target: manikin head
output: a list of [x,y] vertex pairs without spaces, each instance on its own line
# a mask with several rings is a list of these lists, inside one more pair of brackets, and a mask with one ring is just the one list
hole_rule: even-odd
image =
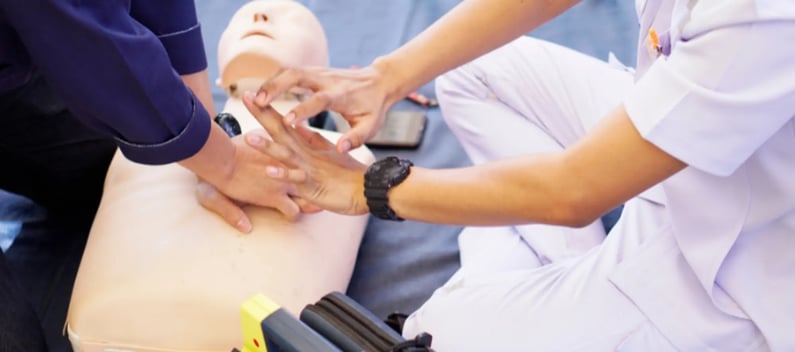
[[[244,5],[235,13],[221,37],[218,48],[218,61],[220,77],[218,83],[226,91],[233,94],[245,90],[254,90],[281,66],[328,66],[327,42],[322,26],[314,15],[300,3],[290,0],[254,0]],[[245,86],[245,82],[252,82],[257,85],[250,87],[238,87],[242,82]]]

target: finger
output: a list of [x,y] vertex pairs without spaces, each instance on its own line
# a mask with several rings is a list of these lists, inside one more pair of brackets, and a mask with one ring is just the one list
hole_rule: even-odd
[[362,145],[373,136],[374,136],[380,126],[380,120],[373,118],[367,118],[353,125],[337,142],[337,149],[339,153],[346,153],[353,149],[360,147]]
[[[270,106],[262,107],[257,106],[253,101],[255,99],[251,92],[246,92],[243,99],[244,104],[249,111],[255,118],[265,129],[273,140],[285,146],[289,149],[299,151],[299,147],[296,143],[304,140],[303,136],[294,128],[283,122],[279,113]],[[303,146],[309,146],[308,143]]]
[[218,191],[215,187],[208,183],[201,181],[197,184],[196,193],[199,204],[208,210],[218,215],[227,223],[244,233],[249,233],[252,229],[252,225],[249,218],[240,206]]
[[287,219],[291,221],[295,221],[298,217],[301,211],[300,207],[298,205],[294,200],[289,197],[285,195],[284,197],[278,197],[275,201],[274,208],[281,212]]
[[281,68],[261,86],[257,93],[256,100],[256,104],[261,107],[264,107],[271,103],[275,98],[286,92],[293,87],[297,86],[314,90],[318,85],[311,77],[311,75],[306,75],[304,70],[295,68]]
[[308,175],[304,170],[298,169],[293,169],[275,166],[266,166],[266,174],[270,177],[274,179],[286,182],[291,183],[299,184],[304,183],[308,180]]
[[335,96],[327,92],[318,92],[311,95],[305,100],[296,106],[284,116],[285,123],[292,125],[297,124],[319,114],[323,111],[327,110],[335,100]]
[[[291,84],[287,80],[283,83],[287,85],[282,89],[278,89],[280,88],[270,83],[283,75],[288,69],[284,67],[279,67],[274,74],[265,81],[259,88],[255,95],[255,104],[260,107],[264,107],[270,104],[275,98],[279,96],[291,86],[295,83]],[[282,80],[289,79],[289,75],[282,78]],[[268,88],[270,85],[270,94],[268,93],[269,89]]]
[[295,126],[295,129],[304,141],[312,148],[318,150],[329,150],[334,148],[334,144],[333,144],[319,133],[304,126],[300,124]]
[[236,136],[235,138],[241,137],[245,139],[247,135],[255,135],[266,140],[271,140],[270,136],[265,129],[259,128],[261,129],[254,129],[240,136]]
[[323,209],[313,204],[307,204],[306,206],[302,206],[301,209],[302,213],[311,214],[315,214],[320,212],[324,210]]
[[323,210],[323,209],[309,202],[303,198],[297,197],[292,197],[292,198],[299,206],[302,213],[317,213]]
[[253,101],[254,98],[252,93],[246,92],[244,95],[243,100],[244,104],[249,111],[274,140],[282,141],[282,137],[287,133],[286,127],[283,123],[281,115],[270,106],[262,107],[257,106]]
[[264,154],[276,161],[288,167],[297,169],[290,169],[273,165],[266,165],[266,174],[272,178],[282,180],[289,182],[300,183],[306,182],[308,176],[300,169],[308,167],[302,158],[297,155],[289,149],[272,141],[264,139],[257,135],[247,135],[247,141],[251,147]]
[[252,147],[278,161],[287,165],[295,165],[299,159],[293,151],[283,145],[269,141],[259,134],[253,133],[246,134],[246,142]]

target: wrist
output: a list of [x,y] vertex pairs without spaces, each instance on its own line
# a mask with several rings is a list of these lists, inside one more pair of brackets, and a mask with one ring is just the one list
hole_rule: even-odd
[[207,140],[200,150],[194,155],[179,162],[180,165],[190,170],[200,178],[209,183],[221,189],[231,180],[234,172],[236,148],[227,135],[217,124],[213,123]]
[[366,169],[357,174],[357,178],[354,184],[355,186],[352,199],[354,203],[353,206],[354,211],[353,214],[358,215],[362,215],[369,214],[370,212],[365,195],[365,190],[364,186]]
[[393,156],[389,156],[375,162],[368,167],[364,175],[363,184],[363,191],[367,206],[370,213],[379,218],[387,220],[400,221],[404,220],[395,212],[390,203],[389,193],[392,188],[401,184],[409,176],[413,163],[409,160],[400,158]]
[[414,89],[410,86],[409,73],[404,71],[404,67],[398,64],[389,56],[381,56],[374,60],[371,66],[378,74],[380,88],[384,91],[387,98],[387,106],[391,106],[401,100]]

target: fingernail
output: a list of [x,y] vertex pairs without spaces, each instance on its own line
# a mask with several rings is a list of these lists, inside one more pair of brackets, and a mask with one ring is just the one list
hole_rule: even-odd
[[246,233],[249,233],[252,229],[252,225],[248,219],[244,216],[237,222],[236,227],[239,231]]
[[341,152],[345,153],[349,151],[351,148],[351,143],[350,141],[346,139],[341,142],[340,147]]
[[260,136],[256,134],[250,134],[246,136],[246,137],[248,141],[251,145],[262,145],[263,143],[263,138]]
[[255,97],[255,95],[254,93],[250,91],[245,91],[243,97],[244,101],[248,103],[252,103]]
[[281,170],[278,168],[271,166],[266,166],[266,173],[268,176],[275,177],[279,177],[281,174]]
[[289,112],[289,113],[285,115],[284,119],[287,124],[292,124],[294,121],[296,117],[295,113],[293,112]]

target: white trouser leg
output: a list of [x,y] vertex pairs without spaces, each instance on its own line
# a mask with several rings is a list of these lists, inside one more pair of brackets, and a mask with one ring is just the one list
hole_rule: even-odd
[[460,251],[461,271],[465,271],[469,274],[475,274],[496,273],[537,267],[543,265],[534,249],[520,236],[515,227],[466,227],[459,236],[459,249],[467,248]]
[[[524,154],[558,151],[574,143],[581,137],[611,109],[619,104],[623,95],[632,86],[632,77],[628,72],[610,66],[606,63],[557,45],[527,37],[523,37],[437,79],[437,93],[445,120],[475,164]],[[602,241],[605,236],[601,221],[579,229],[542,225],[519,226],[514,229],[533,250],[529,251],[537,257],[536,263],[545,264],[579,255]],[[470,249],[483,253],[485,247],[505,248],[518,241],[507,236],[490,236],[482,230],[472,231],[465,230],[459,239],[462,255],[462,266],[476,261],[466,259]],[[488,265],[489,255],[468,255],[484,259],[480,265]],[[503,245],[498,244],[484,245],[489,241],[506,241]],[[504,252],[494,252],[494,256],[504,257]],[[527,261],[517,257],[517,263]]]
[[590,352],[611,351],[674,351],[667,339],[608,278],[622,259],[640,253],[648,239],[658,238],[649,234],[662,234],[669,237],[660,240],[674,241],[670,234],[658,230],[667,226],[664,206],[639,198],[628,201],[625,210],[614,231],[601,245],[579,257],[531,269],[482,272],[463,269],[458,272],[406,321],[403,332],[406,337],[413,337],[422,331],[433,335],[433,348],[437,351],[586,351]]

